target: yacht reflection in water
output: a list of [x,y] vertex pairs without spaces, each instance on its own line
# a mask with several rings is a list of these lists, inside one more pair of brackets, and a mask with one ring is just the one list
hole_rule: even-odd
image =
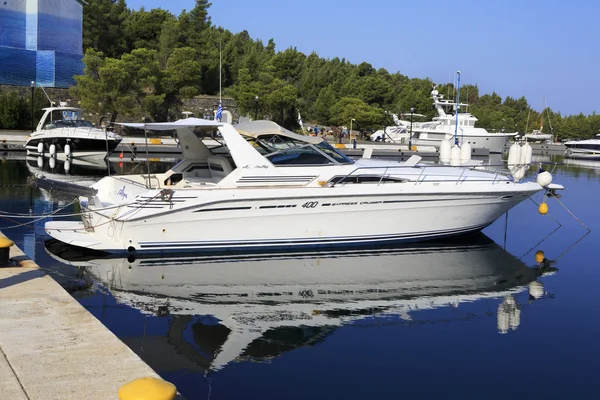
[[[338,327],[345,324],[403,323],[407,325],[433,322],[423,310],[452,306],[487,298],[502,299],[498,309],[497,324],[500,332],[505,333],[519,326],[520,307],[514,298],[514,294],[530,289],[530,300],[543,296],[545,290],[536,279],[542,275],[542,269],[526,265],[481,233],[467,238],[425,243],[393,249],[383,248],[355,251],[234,256],[122,259],[100,259],[76,260],[81,254],[57,241],[47,241],[47,249],[54,257],[85,270],[86,274],[111,292],[118,302],[138,309],[144,313],[169,318],[168,337],[141,338],[137,340],[122,339],[137,351],[144,347],[143,358],[160,372],[166,368],[216,370],[234,361],[266,361],[293,349],[313,345],[323,340]],[[544,268],[543,273],[552,272],[555,268]]]

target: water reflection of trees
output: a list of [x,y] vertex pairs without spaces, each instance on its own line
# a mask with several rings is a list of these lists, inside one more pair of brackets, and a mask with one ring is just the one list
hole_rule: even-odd
[[[533,165],[535,166],[536,162],[546,162],[559,163],[553,168],[554,174],[558,173],[579,178],[585,178],[588,180],[600,180],[600,161],[568,158],[563,156],[562,154],[552,154],[548,155],[534,157]],[[534,171],[532,166],[531,172]]]
[[29,172],[25,164],[19,161],[3,159],[0,160],[0,200],[22,199],[28,194],[27,181],[29,176]]

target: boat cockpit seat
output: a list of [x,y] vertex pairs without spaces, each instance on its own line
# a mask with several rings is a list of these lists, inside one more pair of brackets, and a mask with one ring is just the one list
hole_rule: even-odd
[[229,174],[234,170],[230,162],[226,157],[222,156],[212,156],[207,158],[208,167],[212,178],[220,180]]

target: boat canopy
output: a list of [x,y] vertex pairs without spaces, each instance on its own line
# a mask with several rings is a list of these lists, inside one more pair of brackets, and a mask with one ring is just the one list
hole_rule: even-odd
[[311,136],[301,135],[295,133],[282,127],[273,121],[263,120],[256,121],[251,121],[238,124],[233,126],[239,133],[245,136],[249,136],[257,139],[259,136],[272,135],[278,135],[313,144],[317,144],[323,142],[323,138]]
[[154,130],[173,130],[181,128],[204,127],[212,127],[217,128],[225,124],[218,121],[202,119],[198,118],[186,118],[171,122],[164,122],[142,123],[115,123],[115,124],[131,128],[139,129]]

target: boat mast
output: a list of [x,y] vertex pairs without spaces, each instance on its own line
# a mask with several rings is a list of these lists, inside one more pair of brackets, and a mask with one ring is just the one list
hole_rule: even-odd
[[458,135],[457,137],[459,119],[458,116],[459,112],[460,96],[460,71],[457,71],[457,87],[456,106],[455,115],[456,119],[455,132],[454,139],[455,145],[458,145]]

